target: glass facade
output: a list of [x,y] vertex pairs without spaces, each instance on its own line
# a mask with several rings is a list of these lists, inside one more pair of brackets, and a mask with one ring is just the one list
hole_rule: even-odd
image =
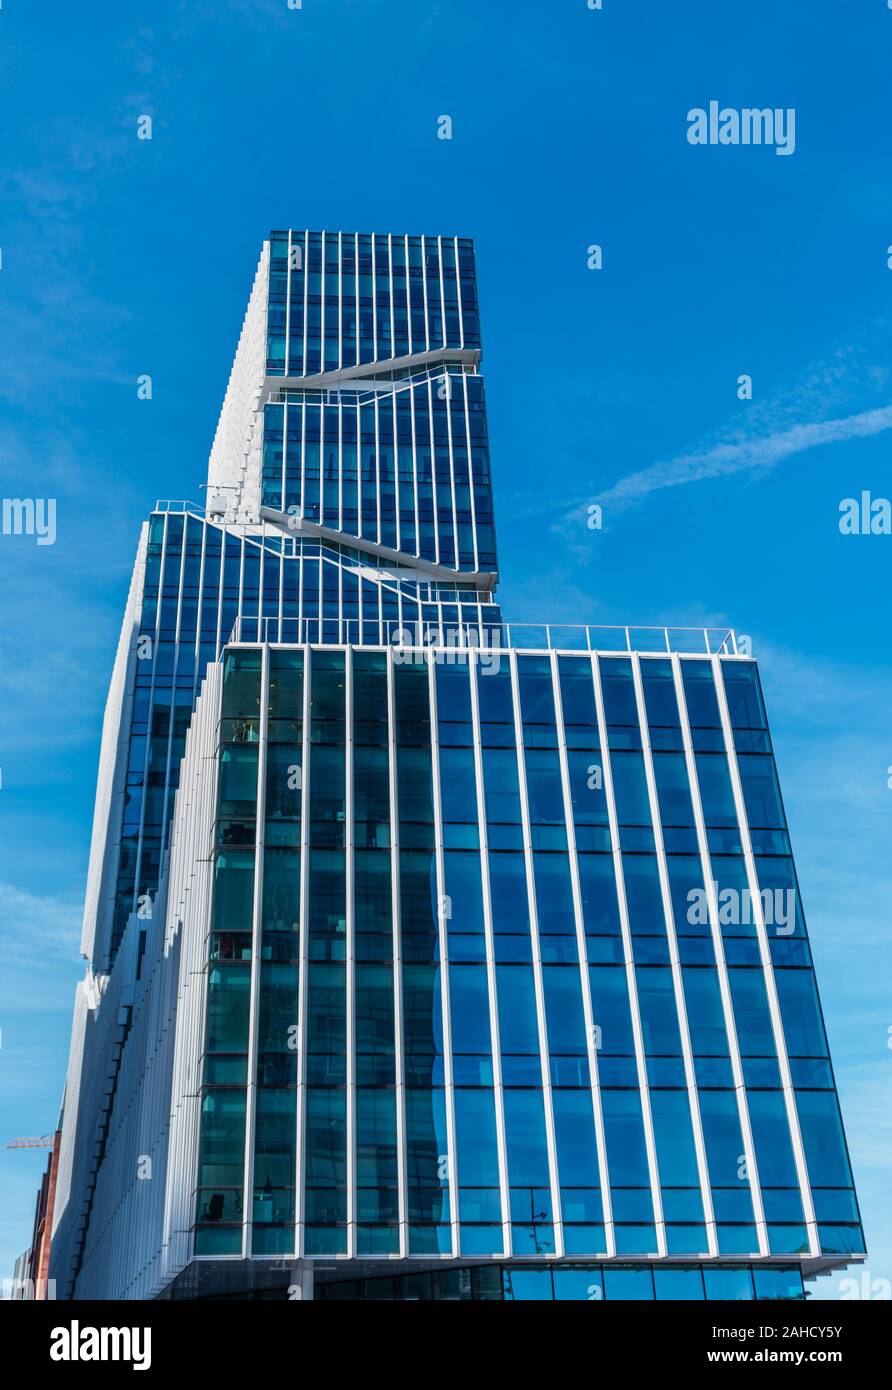
[[477,373],[480,343],[473,244],[465,238],[274,232],[270,242],[266,372],[272,388],[264,412],[261,502],[264,506],[464,572],[496,571],[495,536],[482,378]]
[[[144,528],[106,718],[83,939],[91,964],[79,995],[60,1158],[61,1194],[53,1273],[64,1296],[153,1297],[172,1287],[232,1288],[235,1264],[266,1278],[279,1261],[318,1272],[317,1296],[335,1298],[801,1298],[802,1280],[864,1251],[858,1212],[758,673],[727,629],[532,628],[504,622],[493,593],[498,579],[473,245],[462,238],[299,232],[274,231],[264,247],[210,459],[207,508],[159,502]],[[150,1150],[164,1173],[151,1219],[127,1175]]]
[[[253,1173],[251,1194],[209,1192],[201,1165],[196,1212],[197,1252],[365,1256],[814,1258],[862,1249],[857,1210],[756,667],[748,658],[503,652],[497,665],[472,651],[241,645],[226,650],[220,719],[218,829],[209,998],[224,997],[208,1015],[202,1149],[215,1154],[223,1115],[235,1173]],[[258,997],[259,1035],[252,1049],[249,994]],[[232,858],[233,814],[243,848]]]
[[770,1301],[803,1301],[805,1297],[801,1272],[797,1267],[739,1265],[700,1267],[693,1265],[612,1266],[571,1264],[535,1265],[501,1265],[496,1262],[472,1267],[443,1269],[393,1277],[381,1275],[355,1280],[336,1280],[318,1284],[316,1297],[323,1300],[472,1301]]

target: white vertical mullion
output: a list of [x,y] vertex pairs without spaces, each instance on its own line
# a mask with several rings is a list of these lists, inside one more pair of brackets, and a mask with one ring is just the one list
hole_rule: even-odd
[[337,321],[338,353],[338,365],[339,369],[344,367],[343,358],[343,244],[342,233],[338,231],[338,268]]
[[425,331],[425,339],[424,350],[429,350],[431,346],[428,310],[427,279],[426,254],[426,238],[423,234],[420,238],[420,252],[422,275],[422,291]]
[[449,458],[451,503],[453,527],[453,568],[459,570],[459,530],[457,518],[455,471],[454,460],[454,446],[452,426],[451,395],[453,388],[453,380],[448,370],[448,364],[443,362],[444,400],[446,410],[447,438]]
[[409,387],[412,453],[413,485],[413,498],[416,542],[415,546],[416,554],[421,557],[422,551],[421,524],[418,496],[418,466],[417,443],[415,399],[415,387]]
[[359,364],[361,335],[360,322],[360,273],[359,260],[360,256],[359,239],[359,233],[354,233],[354,298],[355,320],[355,345],[354,362],[348,365],[355,365]]
[[375,436],[375,487],[377,527],[375,540],[380,544],[382,536],[382,517],[381,494],[380,426],[379,421],[380,410],[379,401],[376,394],[371,405],[373,413]]
[[465,339],[462,298],[461,289],[462,289],[459,256],[458,236],[452,239],[453,243],[456,289],[460,339],[458,344],[463,350],[465,346]]
[[208,527],[205,523],[201,529],[201,553],[199,569],[198,589],[196,603],[196,629],[194,651],[193,697],[193,709],[199,697],[203,673],[201,666],[201,645],[203,634],[202,619],[203,615],[205,591],[204,584],[206,565]]
[[[392,463],[394,487],[395,531],[396,549],[405,553],[402,530],[402,513],[403,493],[400,472],[400,447],[397,400],[396,393],[391,396],[392,408],[392,421],[393,443]],[[402,617],[402,591],[399,598],[400,604],[400,620]]]
[[306,376],[308,344],[308,309],[309,287],[309,256],[310,232],[306,230],[304,236],[303,274],[304,278],[304,308],[303,319],[301,375]]
[[677,1013],[699,1180],[710,1256],[717,1256],[718,1248],[705,1146],[681,970],[659,803],[644,693],[640,656],[636,652],[632,657],[635,690],[642,735],[645,772],[654,831],[660,884],[669,949],[675,1004]]
[[407,352],[411,356],[414,352],[413,343],[411,313],[412,309],[411,294],[411,277],[409,237],[407,233],[402,239],[404,248],[405,266],[405,296],[407,315]]
[[356,406],[357,418],[357,536],[362,538],[364,534],[364,516],[363,507],[364,493],[363,470],[364,463],[363,456],[363,407],[358,401]]
[[[179,659],[187,548],[187,540],[189,532],[188,514],[183,514],[182,544],[179,557],[177,597],[177,613],[174,642],[173,671],[171,690],[171,705],[165,757],[163,805],[161,823],[160,850],[162,857],[172,826],[172,819],[168,819],[168,808],[171,803],[171,778],[172,756],[176,718],[176,674],[178,669]],[[159,620],[163,599],[163,588],[159,587],[158,608]],[[151,731],[147,736],[147,758],[151,749]],[[157,883],[154,895],[157,901]],[[140,860],[140,873],[142,873],[142,864]]]
[[345,980],[346,994],[346,1135],[347,1145],[346,1162],[347,1184],[347,1258],[356,1258],[356,1111],[357,1107],[355,1053],[355,976],[354,843],[353,712],[353,674],[352,649],[348,646],[345,651],[345,703],[346,725],[345,750],[345,852],[346,938]]
[[372,315],[373,359],[377,361],[379,357],[377,327],[377,290],[376,286],[377,272],[377,257],[374,233],[370,233],[369,237],[371,260]]
[[[289,466],[288,449],[288,433],[289,403],[286,396],[283,406],[282,415],[282,451],[281,474],[281,510],[287,514],[288,508],[287,499]],[[294,545],[295,535],[292,530],[291,535],[292,546]],[[261,477],[261,497],[263,483]],[[261,473],[263,466],[261,461]]]
[[[343,429],[344,417],[344,403],[339,399],[337,404],[338,428],[338,529],[344,531],[344,507],[343,496],[344,474],[344,433]],[[341,311],[339,306],[339,324],[341,320]]]
[[560,1198],[560,1185],[553,1114],[550,1063],[547,1035],[544,992],[531,828],[526,773],[517,653],[512,650],[509,655],[520,795],[528,894],[530,930],[532,944],[534,985],[536,997],[543,1093],[543,1105],[549,1168],[555,1248],[554,1256],[559,1259],[564,1253]]
[[242,1246],[242,1257],[250,1256],[253,1230],[253,1193],[254,1147],[256,1126],[257,1066],[263,911],[264,821],[265,815],[267,747],[267,723],[269,699],[269,647],[264,643],[261,649],[261,682],[255,836],[255,856],[252,917],[252,950],[248,1037],[246,1109],[246,1133],[244,1163],[244,1184]]
[[428,379],[425,387],[427,395],[430,456],[431,485],[435,558],[436,562],[441,564],[439,529],[439,499],[437,473],[437,456],[436,433],[434,421],[434,412],[432,382]]
[[[224,526],[219,528],[220,540],[220,566],[218,579],[215,644],[215,660],[222,660],[222,648],[225,644],[222,639],[222,627],[226,571],[227,540],[229,536],[229,530]],[[159,607],[156,620],[160,620],[160,584],[159,587]],[[240,634],[240,609],[237,618]],[[232,634],[227,633],[227,640]]]
[[605,798],[607,803],[621,930],[624,947],[626,980],[629,998],[646,1151],[648,1162],[657,1241],[657,1253],[662,1259],[667,1253],[655,1140],[649,1098],[646,1064],[638,998],[633,948],[625,889],[620,836],[613,784],[604,701],[600,675],[600,657],[595,657],[595,691],[603,765]]
[[741,778],[737,759],[720,658],[712,655],[711,660],[736,810],[740,827],[754,922],[756,928],[763,974],[778,1059],[785,1106],[812,1257],[820,1257],[821,1251],[803,1141],[801,1132],[774,971],[770,951]]
[[482,738],[477,680],[485,677],[474,654],[468,651],[468,671],[470,684],[473,738],[480,846],[484,927],[493,1073],[493,1091],[499,1173],[504,1257],[511,1258],[512,1242],[505,1119],[497,993],[496,965],[488,850],[488,833],[483,766]]
[[388,267],[390,312],[390,357],[397,357],[395,338],[394,293],[393,259],[392,252],[392,234],[388,234],[387,240],[388,250]]
[[451,1003],[449,986],[448,935],[446,923],[446,900],[441,789],[434,653],[429,652],[426,660],[428,679],[431,736],[431,760],[434,810],[437,889],[437,913],[441,960],[440,965],[444,1052],[444,1092],[448,1147],[447,1164],[450,1180],[450,1219],[453,1256],[460,1253],[459,1228],[458,1171],[454,1099],[454,1075],[451,1032]]
[[768,1254],[768,1245],[755,1152],[746,1099],[745,1084],[719,918],[716,886],[712,872],[710,854],[698,778],[679,655],[671,656],[680,715],[688,776],[692,797],[702,871],[705,885],[714,952],[727,1036],[746,1166],[761,1257]]
[[466,372],[462,370],[461,379],[465,420],[469,499],[470,503],[471,523],[474,558],[474,568],[476,573],[479,569],[479,548],[478,544],[476,510],[473,470],[469,404],[468,395],[468,377]]
[[[606,1144],[595,1040],[595,1024],[592,1006],[583,909],[569,771],[569,763],[557,656],[554,650],[551,654],[553,687],[557,720],[558,742],[567,833],[584,1017],[589,1068],[594,1127],[598,1160],[607,1256],[611,1259],[616,1254]],[[590,658],[586,663],[591,678],[592,667]]]
[[[326,307],[325,300],[326,278],[326,234],[323,229],[320,236],[320,323],[319,327],[320,343],[320,357],[319,369],[323,374],[326,370],[325,357],[326,325]],[[323,431],[320,427],[320,493],[322,493],[323,485],[323,470],[321,464],[321,445]],[[324,418],[324,412],[320,404],[320,419]]]
[[388,718],[388,768],[390,803],[391,875],[395,1051],[395,1099],[398,1171],[399,1252],[404,1259],[409,1253],[408,1230],[408,1165],[407,1146],[405,1048],[403,1010],[401,934],[399,820],[393,648],[388,645],[386,652]]
[[295,1254],[299,1258],[303,1252],[303,1230],[305,1222],[306,1136],[306,1055],[309,955],[308,947],[309,883],[310,735],[311,680],[312,674],[311,648],[308,642],[304,647],[302,744],[301,775],[300,905],[299,920],[298,1041],[296,1124]]
[[285,325],[285,345],[284,374],[286,378],[290,375],[290,330],[291,308],[291,262],[292,240],[292,231],[289,227],[288,236],[286,270],[286,302]]
[[307,516],[306,477],[307,416],[308,408],[306,398],[301,401],[300,416],[299,470],[300,474],[300,514],[302,519]]
[[445,347],[447,338],[445,296],[445,281],[442,250],[442,237],[438,235],[437,240],[438,269],[441,315],[441,330],[442,344],[437,345]]

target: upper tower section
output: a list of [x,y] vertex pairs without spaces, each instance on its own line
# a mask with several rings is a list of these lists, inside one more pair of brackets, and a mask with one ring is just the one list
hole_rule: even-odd
[[288,230],[273,232],[264,244],[210,458],[210,510],[242,523],[281,519],[292,533],[350,541],[411,568],[440,570],[491,590],[497,570],[473,243],[465,238]]

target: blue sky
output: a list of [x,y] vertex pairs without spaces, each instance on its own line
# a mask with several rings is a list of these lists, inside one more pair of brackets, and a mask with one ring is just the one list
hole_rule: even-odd
[[[514,620],[730,624],[751,636],[762,670],[867,1234],[870,1278],[892,1278],[892,1111],[890,871],[892,640],[888,579],[892,537],[840,535],[839,502],[864,490],[888,497],[892,439],[890,111],[887,98],[892,16],[884,1],[715,4],[715,0],[607,0],[599,13],[582,1],[307,0],[295,11],[283,0],[101,0],[90,7],[6,0],[0,13],[0,483],[3,495],[57,498],[57,544],[0,535],[0,700],[7,713],[0,739],[0,1140],[54,1128],[64,1078],[102,710],[140,521],[156,497],[197,497],[261,241],[272,227],[454,233],[476,238],[504,606]],[[690,146],[686,113],[714,99],[724,106],[796,108],[796,153],[780,159],[771,148]],[[46,1154],[0,1151],[0,1273],[28,1243],[34,1192]],[[603,531],[585,527],[588,503],[604,506]],[[153,400],[137,400],[136,377],[152,374]],[[137,118],[152,115],[153,140],[137,140]],[[737,399],[737,378],[752,375],[753,400]],[[436,139],[440,115],[453,117],[453,140]],[[603,246],[603,270],[586,267],[591,243]]]

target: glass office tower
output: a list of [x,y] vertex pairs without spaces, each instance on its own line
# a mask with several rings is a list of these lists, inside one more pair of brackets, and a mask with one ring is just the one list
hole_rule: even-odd
[[493,597],[497,574],[472,244],[462,239],[299,233],[274,233],[264,246],[211,456],[206,507],[161,503],[144,528],[106,715],[85,923],[86,979],[78,991],[65,1105],[51,1269],[60,1296],[354,1298],[799,1298],[805,1278],[859,1258],[864,1246],[758,673],[729,630],[533,627],[505,622]]

